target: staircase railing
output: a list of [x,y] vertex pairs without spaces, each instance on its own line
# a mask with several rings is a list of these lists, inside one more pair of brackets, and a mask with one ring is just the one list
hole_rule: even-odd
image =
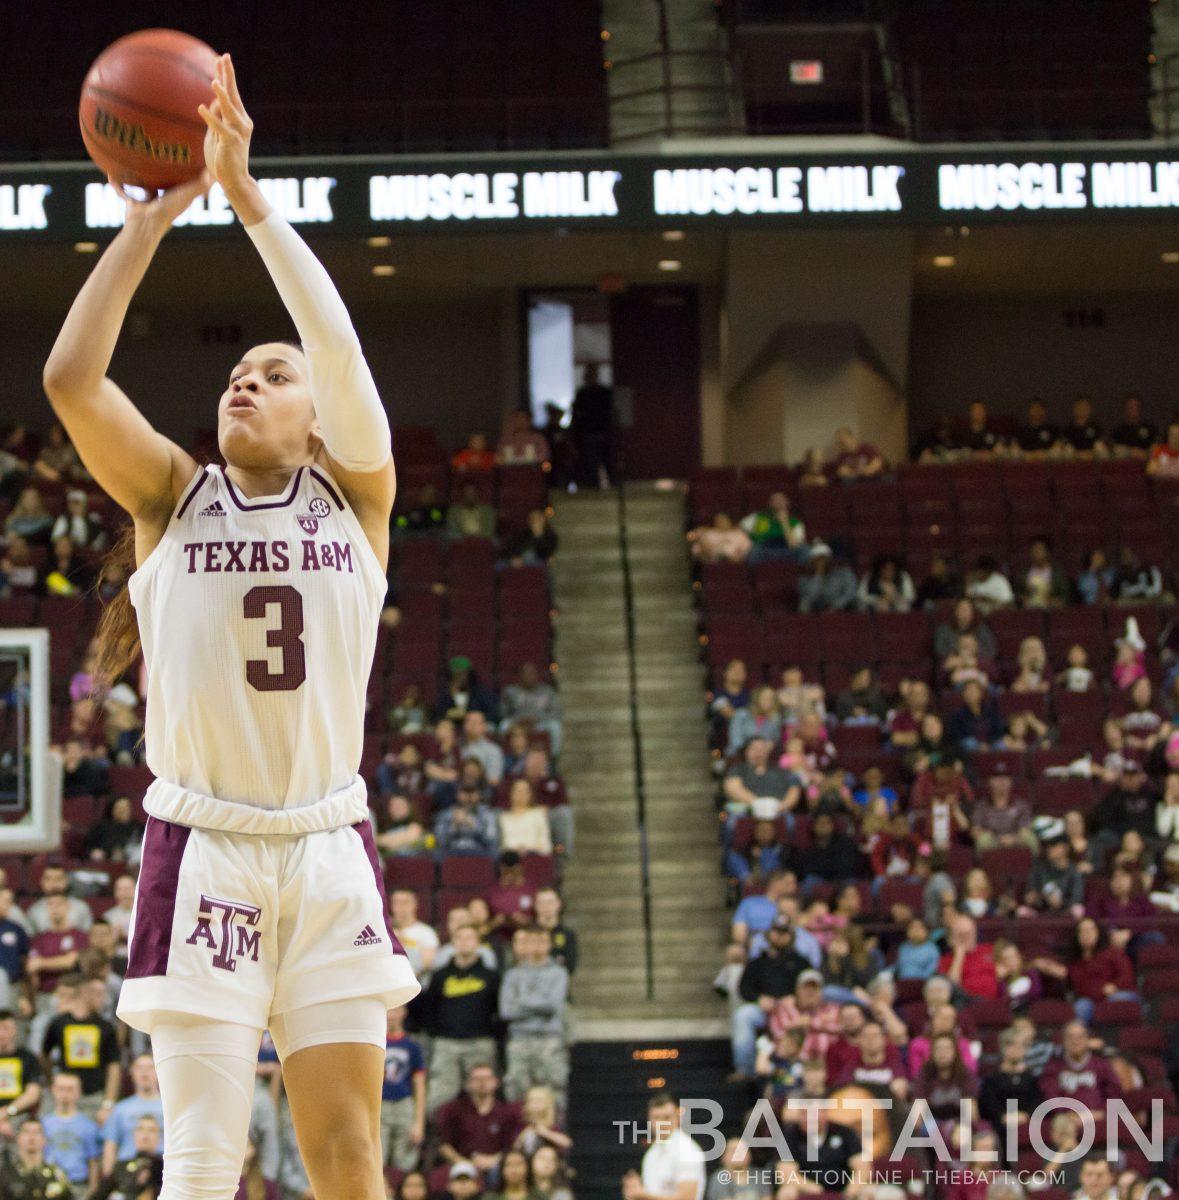
[[1170,142],[1175,134],[1179,132],[1172,115],[1173,109],[1172,99],[1179,91],[1179,50],[1168,54],[1161,58],[1158,64],[1158,72],[1161,82],[1155,94],[1159,102],[1159,121],[1161,128],[1161,135],[1164,140]]

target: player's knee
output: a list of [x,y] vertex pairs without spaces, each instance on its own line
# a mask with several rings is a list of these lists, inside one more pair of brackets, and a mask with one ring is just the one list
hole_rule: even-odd
[[331,1179],[341,1196],[365,1194],[375,1176],[381,1172],[381,1158],[378,1145],[364,1128],[337,1127],[325,1130],[306,1149],[306,1157],[314,1161],[306,1164],[314,1177]]
[[239,1180],[241,1164],[207,1144],[197,1147],[179,1148],[169,1144],[165,1167],[161,1200],[220,1200],[235,1193]]

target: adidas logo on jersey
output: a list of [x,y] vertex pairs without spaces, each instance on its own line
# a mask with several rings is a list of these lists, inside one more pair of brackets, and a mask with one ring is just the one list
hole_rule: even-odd
[[360,947],[379,944],[384,940],[377,934],[376,934],[370,925],[366,925],[354,941],[354,946]]
[[215,500],[214,502],[198,512],[199,517],[223,517],[227,514],[219,500]]

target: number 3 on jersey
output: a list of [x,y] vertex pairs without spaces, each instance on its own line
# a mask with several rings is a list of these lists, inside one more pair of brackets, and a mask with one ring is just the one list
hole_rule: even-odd
[[246,593],[243,599],[244,616],[248,619],[267,619],[271,605],[279,608],[279,624],[266,632],[266,646],[281,650],[282,666],[280,671],[273,672],[267,659],[250,659],[246,661],[246,680],[254,689],[264,692],[297,690],[306,679],[305,645],[302,640],[304,621],[302,596],[294,587],[287,585],[255,586]]

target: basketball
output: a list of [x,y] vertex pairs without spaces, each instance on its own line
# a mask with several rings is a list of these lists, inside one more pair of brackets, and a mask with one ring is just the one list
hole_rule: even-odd
[[197,111],[199,104],[213,102],[212,83],[216,54],[207,44],[185,33],[168,29],[149,29],[121,37],[99,55],[84,79],[79,109],[79,122],[86,149],[97,166],[115,180],[154,191],[171,187],[196,177],[204,167],[203,142],[206,128]]

